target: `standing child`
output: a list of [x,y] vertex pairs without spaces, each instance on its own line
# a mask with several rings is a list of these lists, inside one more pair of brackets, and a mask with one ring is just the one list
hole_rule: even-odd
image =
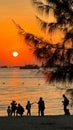
[[8,116],[11,116],[12,111],[10,106],[8,106],[7,111]]
[[31,116],[31,105],[34,104],[29,102],[31,101],[27,101],[26,110],[27,108],[27,117],[28,115]]
[[37,102],[30,103],[30,101],[27,101],[26,110],[27,108],[27,117],[28,115],[31,116],[31,105],[32,105]]

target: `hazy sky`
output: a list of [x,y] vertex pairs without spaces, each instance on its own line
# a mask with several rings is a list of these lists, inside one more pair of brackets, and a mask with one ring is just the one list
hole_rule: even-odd
[[[17,30],[15,26],[12,22],[11,19],[14,19],[15,20],[17,24],[21,25],[24,30],[26,31],[34,34],[34,33],[38,34],[38,30],[35,18],[34,11],[31,1],[32,0],[0,0],[0,65],[23,65],[29,63],[35,62],[35,58],[33,56],[32,58],[32,53],[24,43],[20,36],[18,34]],[[18,51],[19,55],[18,57],[13,57],[12,54],[13,51]],[[30,54],[30,58],[29,56]]]

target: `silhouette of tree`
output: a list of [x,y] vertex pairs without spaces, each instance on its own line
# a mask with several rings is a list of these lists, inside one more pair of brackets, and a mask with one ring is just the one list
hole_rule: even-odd
[[[70,81],[72,81],[73,77],[72,71],[73,65],[73,61],[72,63],[73,57],[72,58],[73,53],[73,0],[32,0],[33,4],[37,9],[39,13],[41,14],[37,13],[36,17],[40,24],[42,29],[44,30],[48,30],[48,35],[51,34],[55,33],[58,30],[64,34],[63,39],[61,45],[60,42],[54,45],[51,43],[50,42],[50,48],[47,48],[48,45],[45,46],[45,43],[43,48],[40,49],[39,57],[40,59],[40,54],[43,53],[43,57],[48,60],[46,60],[45,66],[49,67],[53,67],[58,65],[59,66],[52,74],[52,78],[50,79],[55,80],[53,79],[57,80],[66,81],[67,78]],[[52,21],[44,20],[47,19],[43,17],[45,17],[45,13],[48,19],[49,18],[50,20],[49,14],[53,15],[54,19],[52,23]],[[68,43],[70,44],[69,48],[67,44]],[[39,47],[37,51],[38,53],[39,51]],[[50,56],[49,54],[50,52]],[[51,45],[52,44],[52,47]]]
[[[40,24],[41,29],[47,33],[47,35],[51,38],[48,40],[43,38],[43,39],[38,37],[33,34],[28,33],[23,30],[17,23],[16,27],[17,26],[19,30],[19,34],[23,35],[24,39],[25,39],[27,44],[32,48],[33,48],[33,52],[34,54],[39,60],[44,61],[44,67],[48,68],[49,67],[56,67],[55,71],[51,72],[52,74],[51,79],[49,80],[53,81],[56,80],[60,81],[64,81],[63,82],[67,80],[70,81],[72,81],[73,77],[73,71],[72,73],[73,67],[73,0],[32,0],[33,6],[37,11],[36,15],[36,18]],[[58,32],[63,35],[62,39],[57,42],[58,43],[53,44],[54,37],[54,33],[56,37],[57,34],[58,36]],[[53,18],[53,20],[51,20],[50,16],[54,17]]]

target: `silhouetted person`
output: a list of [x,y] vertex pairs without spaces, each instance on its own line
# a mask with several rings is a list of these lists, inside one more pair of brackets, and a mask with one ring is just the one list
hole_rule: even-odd
[[65,114],[67,111],[67,106],[69,105],[69,101],[67,97],[63,94],[64,102],[63,100],[64,110]]
[[19,103],[17,107],[17,112],[16,112],[18,116],[18,113],[21,117],[22,116],[24,112],[24,109]]
[[12,107],[8,106],[7,111],[8,116],[11,116],[12,112],[11,108]]
[[16,104],[17,105],[16,101],[13,100],[11,104],[12,115],[13,113],[15,117],[15,113],[17,108]]
[[37,102],[30,103],[30,101],[27,101],[26,110],[27,108],[27,117],[28,115],[31,116],[31,106],[35,103]]
[[41,116],[39,115],[44,116],[45,104],[43,99],[42,98],[41,96],[38,102],[38,115]]
[[27,101],[26,110],[27,108],[27,117],[28,115],[31,116],[31,107],[32,103],[31,105],[30,101]]

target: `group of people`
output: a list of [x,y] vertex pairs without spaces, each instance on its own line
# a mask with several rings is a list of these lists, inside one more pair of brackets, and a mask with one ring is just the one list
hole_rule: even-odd
[[[13,100],[10,105],[9,107],[8,105],[7,112],[8,116],[12,116],[12,115],[16,116],[21,115],[19,116],[23,116],[24,111],[24,107],[20,104],[17,104],[16,101]],[[32,104],[37,103],[38,105],[38,115],[40,116],[44,116],[45,105],[44,101],[42,97],[41,96],[38,102],[30,103],[30,101],[27,101],[26,108],[27,112],[27,116],[31,116],[31,108]]]
[[27,116],[30,115],[31,117],[31,105],[35,103],[39,104],[38,105],[38,115],[40,116],[44,116],[45,104],[43,99],[42,98],[41,96],[38,102],[30,103],[30,101],[28,101],[26,106],[27,112]]
[[[8,116],[12,116],[12,115],[16,116],[21,115],[19,116],[23,116],[24,111],[24,107],[20,104],[17,104],[16,101],[12,100],[14,101],[12,101],[10,106],[8,106],[7,110]],[[38,116],[44,116],[45,104],[45,103],[42,97],[41,96],[38,102],[29,103],[31,102],[29,101],[27,101],[26,108],[27,112],[27,116],[31,116],[31,106],[35,103],[39,104],[38,105]],[[63,93],[63,98],[65,99],[61,102],[63,102],[64,109],[63,107],[65,115],[70,115],[69,109],[67,107],[69,104],[69,100]]]
[[23,115],[24,111],[23,105],[22,107],[21,104],[17,104],[15,100],[14,99],[8,107],[7,110],[8,117],[9,116],[15,115],[14,116],[19,114],[21,117]]

